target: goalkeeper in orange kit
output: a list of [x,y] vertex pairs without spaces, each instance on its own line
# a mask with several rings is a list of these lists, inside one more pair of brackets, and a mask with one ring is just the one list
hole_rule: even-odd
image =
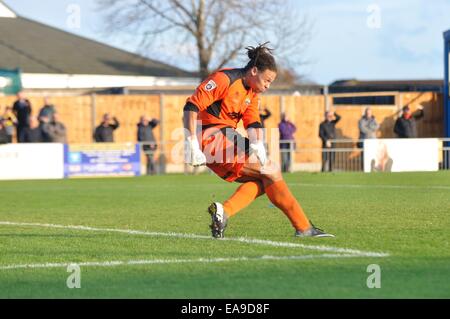
[[[267,91],[277,75],[277,66],[272,51],[264,45],[246,48],[250,60],[244,68],[219,70],[211,75],[199,85],[194,94],[188,99],[184,109],[184,126],[189,132],[187,138],[190,164],[194,166],[206,165],[220,177],[229,182],[237,182],[241,184],[233,195],[222,203],[212,203],[208,209],[212,220],[211,229],[213,238],[222,238],[229,219],[261,195],[266,194],[270,201],[286,215],[295,229],[295,235],[299,237],[335,237],[317,228],[310,223],[303,210],[283,179],[279,168],[267,158],[263,138],[263,131],[259,114],[259,94]],[[242,136],[236,130],[237,124],[241,119],[248,134],[248,138]]]

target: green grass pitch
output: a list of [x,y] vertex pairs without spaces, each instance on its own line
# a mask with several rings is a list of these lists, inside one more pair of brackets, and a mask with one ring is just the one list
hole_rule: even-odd
[[[227,238],[245,238],[240,240],[214,240],[209,238],[209,216],[205,210],[211,201],[224,201],[238,185],[224,182],[212,175],[189,176],[179,175],[115,179],[97,179],[50,181],[0,181],[0,298],[450,298],[450,172],[433,173],[371,174],[348,173],[322,174],[299,173],[284,176],[310,218],[316,225],[338,236],[331,239],[296,239],[287,218],[263,196],[231,220],[225,234]],[[81,289],[69,289],[66,284],[68,275],[66,263],[81,263]],[[367,285],[367,266],[378,264],[381,270],[381,288],[369,289]],[[347,256],[335,247],[367,252],[386,253],[386,257],[357,255]],[[79,225],[93,227],[88,229],[44,227],[34,224]],[[261,239],[284,244],[279,245],[255,242],[247,239]],[[143,231],[134,233],[113,231],[117,229]],[[106,262],[125,262],[114,266]],[[192,234],[198,236],[179,236],[174,234]],[[82,264],[96,261],[100,264]],[[290,247],[287,243],[301,244]],[[53,268],[48,263],[58,263]]]

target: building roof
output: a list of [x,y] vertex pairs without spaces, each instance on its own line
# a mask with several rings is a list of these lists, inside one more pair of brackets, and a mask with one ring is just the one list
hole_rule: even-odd
[[[142,76],[169,77],[195,77],[195,74],[191,73],[161,62],[147,58],[60,30],[32,20],[18,16],[15,12],[15,17],[0,14],[0,69],[11,69],[20,68],[23,73],[80,74],[115,75]],[[0,0],[0,9],[9,14],[12,10],[7,7]]]
[[379,92],[398,91],[402,92],[411,91],[416,91],[421,92],[425,91],[442,92],[444,84],[444,80],[378,80],[368,81],[362,80],[350,79],[348,80],[338,80],[329,85],[329,93],[344,93],[367,92]]

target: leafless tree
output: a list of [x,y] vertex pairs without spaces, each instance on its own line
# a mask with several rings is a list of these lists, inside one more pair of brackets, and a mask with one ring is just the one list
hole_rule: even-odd
[[193,58],[197,65],[197,71],[202,78],[206,77],[211,71],[221,68],[239,58],[239,54],[244,47],[268,41],[276,50],[276,54],[284,67],[297,67],[304,59],[304,52],[311,33],[311,24],[306,15],[301,15],[293,4],[285,0],[126,0],[97,0],[98,8],[104,13],[106,30],[112,35],[118,32],[126,32],[141,40],[138,47],[176,55],[178,59]]

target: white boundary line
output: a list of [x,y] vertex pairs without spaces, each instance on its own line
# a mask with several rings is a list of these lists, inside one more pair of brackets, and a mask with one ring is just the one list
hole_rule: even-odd
[[[18,222],[0,221],[0,225],[7,226],[34,227],[46,228],[65,229],[86,231],[99,232],[122,233],[132,235],[139,235],[157,237],[163,237],[182,238],[193,239],[216,240],[209,236],[201,235],[166,232],[154,232],[134,230],[109,228],[101,228],[85,226],[48,224]],[[276,247],[300,248],[315,251],[348,254],[354,255],[358,257],[386,257],[390,255],[388,253],[364,251],[352,249],[318,245],[309,245],[297,243],[282,242],[267,240],[247,238],[237,238],[230,237],[221,239],[219,241],[230,241],[248,244],[262,245]]]
[[294,182],[292,183],[288,183],[288,185],[298,186],[313,187],[319,187],[342,188],[365,188],[388,189],[429,189],[446,190],[450,190],[450,186],[442,185],[399,185],[385,184],[387,185],[379,184],[375,185],[365,184],[328,184],[306,183],[298,183]]
[[0,266],[0,270],[28,269],[51,268],[65,268],[71,265],[76,265],[82,267],[109,267],[120,266],[141,265],[164,264],[200,263],[211,263],[234,262],[268,261],[293,260],[301,260],[346,258],[350,258],[361,257],[354,254],[322,254],[320,255],[311,255],[289,256],[269,256],[247,257],[221,258],[209,258],[187,259],[159,259],[141,260],[119,261],[88,262],[58,263],[15,264],[10,265]]

